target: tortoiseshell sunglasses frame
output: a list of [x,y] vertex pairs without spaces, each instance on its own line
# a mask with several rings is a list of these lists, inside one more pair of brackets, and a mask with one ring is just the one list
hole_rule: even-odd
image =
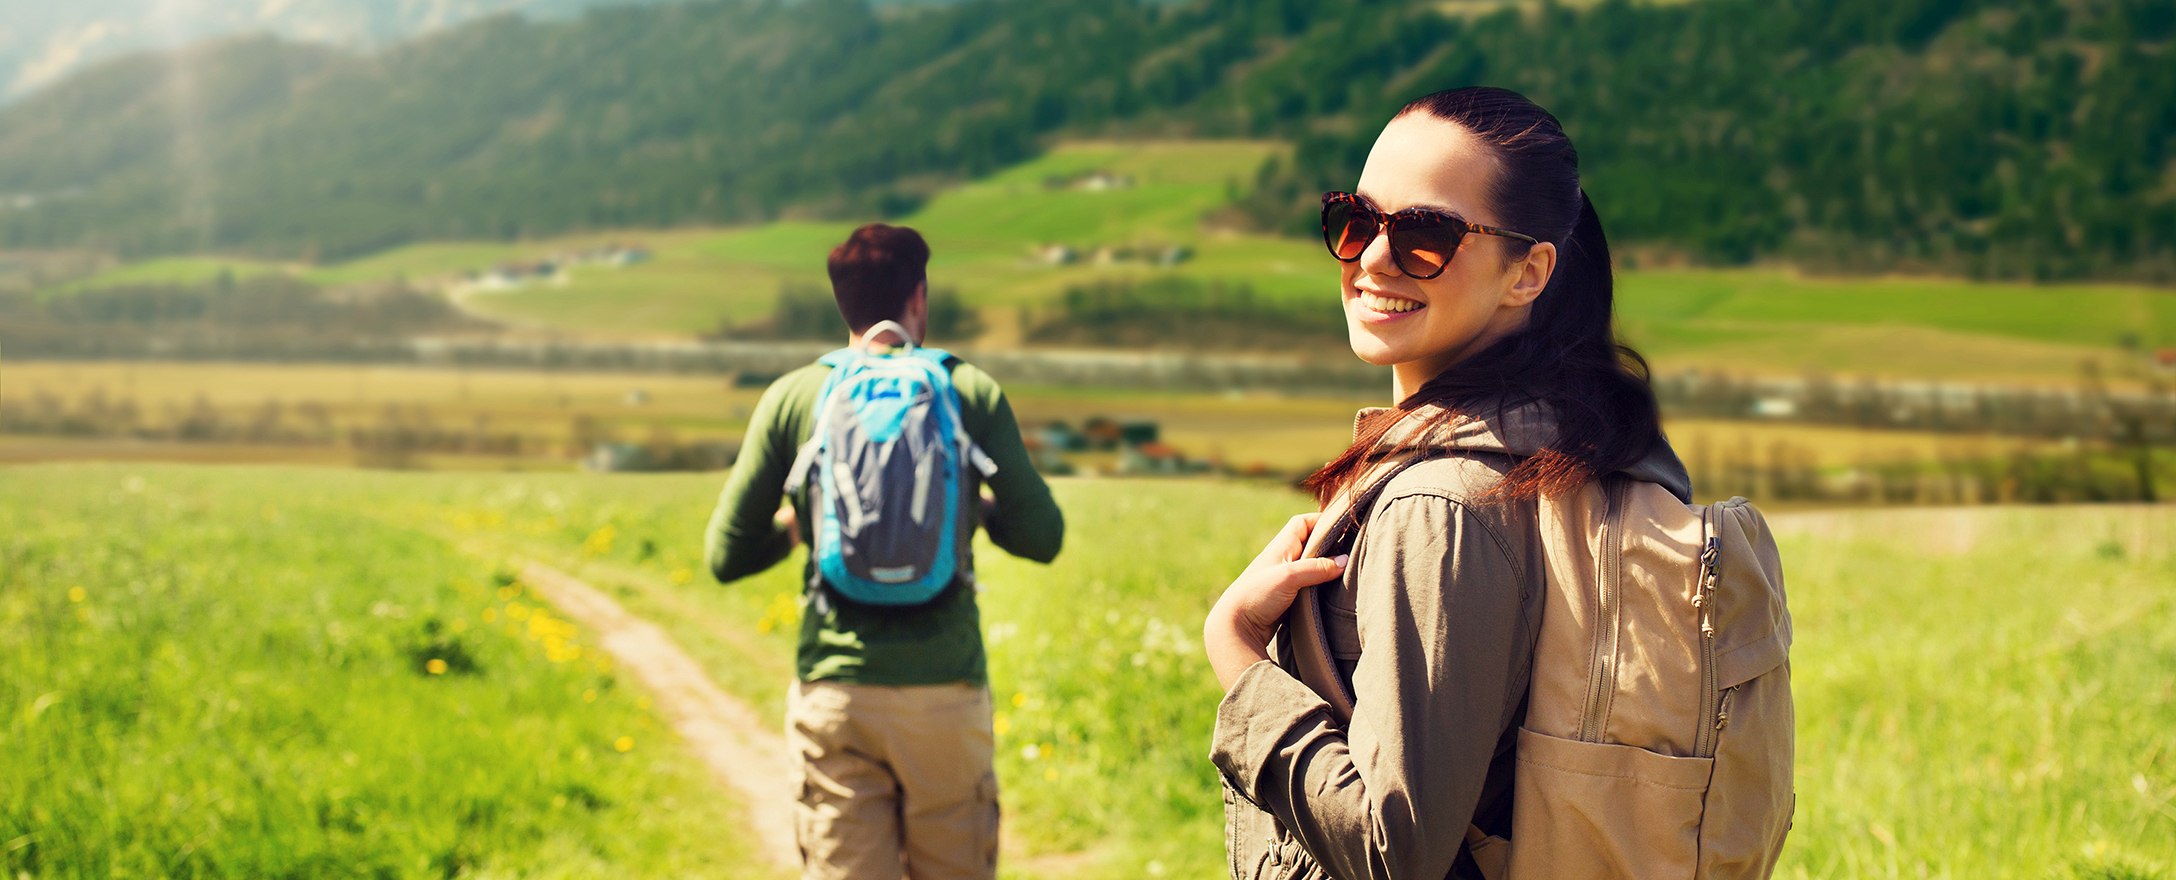
[[[1471,223],[1456,214],[1428,208],[1410,208],[1394,213],[1386,214],[1364,197],[1351,192],[1331,191],[1322,195],[1321,227],[1323,242],[1333,257],[1341,262],[1357,262],[1361,255],[1377,236],[1391,236],[1391,256],[1401,273],[1417,280],[1428,280],[1438,276],[1447,269],[1467,234],[1483,234],[1510,238],[1534,244],[1540,243],[1537,238],[1505,228]],[[1408,268],[1395,239],[1395,229],[1400,218],[1425,216],[1448,220],[1442,228],[1458,230],[1451,242],[1449,254],[1440,266],[1425,274],[1415,273]],[[1376,218],[1375,229],[1361,245],[1361,250],[1349,259],[1340,255],[1332,235],[1330,216],[1332,209],[1339,205],[1350,205]]]

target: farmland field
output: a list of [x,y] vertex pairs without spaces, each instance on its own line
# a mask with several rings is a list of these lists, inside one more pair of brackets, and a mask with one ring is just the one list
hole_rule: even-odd
[[[1809,369],[1883,377],[2047,384],[2073,382],[2083,361],[2094,360],[2120,382],[2140,379],[2142,353],[2176,345],[2176,292],[2122,284],[1989,284],[1939,278],[1823,278],[1773,268],[1685,269],[1628,267],[1620,271],[1619,310],[1624,333],[1665,371],[1693,368],[1789,376]],[[1073,286],[1171,276],[1207,284],[1246,285],[1265,303],[1315,303],[1335,313],[1335,269],[1316,242],[1224,229],[1216,220],[1233,187],[1284,147],[1236,140],[1065,143],[1038,158],[940,193],[900,222],[920,228],[933,244],[932,284],[989,313],[983,346],[1017,346],[1020,310],[1049,306]],[[611,243],[643,246],[651,258],[631,266],[575,265],[566,282],[463,294],[463,306],[519,327],[604,338],[681,338],[763,319],[787,283],[823,287],[823,257],[853,223],[783,221],[749,228],[606,231],[523,242],[425,242],[342,263],[304,268],[209,256],[170,258],[123,266],[58,287],[61,291],[144,282],[200,283],[225,269],[238,274],[286,270],[323,285],[402,278],[428,284],[497,265],[542,260],[562,251]],[[1150,256],[1168,247],[1184,247],[1187,257],[1175,266],[1157,267]],[[1037,251],[1058,244],[1072,249],[1074,261],[1048,265]],[[1131,248],[1134,253],[1101,260],[1098,250]]]
[[[245,425],[275,403],[292,423],[305,403],[320,406],[335,426],[371,425],[393,412],[443,425],[518,432],[552,446],[564,445],[577,418],[587,418],[636,442],[661,427],[685,438],[737,441],[761,391],[714,376],[531,370],[430,368],[375,365],[43,361],[0,364],[0,405],[31,406],[43,398],[74,410],[97,395],[110,404],[126,399],[140,411],[145,427],[157,428],[195,411],[198,400],[233,425]],[[1292,475],[1319,465],[1350,442],[1349,423],[1356,408],[1384,403],[1373,395],[1219,394],[1008,385],[1008,395],[1024,427],[1097,416],[1158,423],[1161,440],[1191,456]],[[1821,468],[1844,468],[1883,460],[1993,457],[2030,444],[2012,438],[1760,422],[1671,419],[1667,435],[1688,460],[1708,452],[1762,453],[1779,443],[1804,451]],[[131,440],[0,435],[0,462],[121,459],[339,464],[354,458],[342,448],[261,443],[174,443]],[[419,467],[565,469],[569,460],[556,449],[520,457],[416,462]]]
[[[0,761],[0,866],[40,877],[172,872],[273,874],[365,855],[397,874],[442,869],[449,854],[492,875],[715,873],[746,845],[716,833],[732,811],[648,717],[639,689],[580,659],[503,626],[520,588],[493,579],[517,553],[573,571],[669,631],[727,691],[751,701],[775,727],[788,674],[797,577],[791,564],[729,587],[708,583],[695,541],[721,476],[458,475],[116,464],[0,468],[6,568],[0,579],[0,710],[12,747]],[[1799,815],[1780,877],[1990,876],[2169,877],[2176,871],[2176,751],[2176,507],[1806,512],[1777,518],[1797,620]],[[1220,801],[1204,755],[1217,691],[1197,647],[1201,611],[1301,498],[1283,489],[1212,482],[1057,480],[1070,527],[1065,553],[1048,568],[982,551],[978,556],[996,702],[1011,877],[1211,877],[1221,862]],[[480,673],[435,675],[419,668],[436,637],[454,633]],[[365,712],[369,737],[342,722]]]

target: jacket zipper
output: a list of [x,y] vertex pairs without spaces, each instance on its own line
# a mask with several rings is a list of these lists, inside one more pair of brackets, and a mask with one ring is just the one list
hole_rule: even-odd
[[1719,733],[1725,721],[1721,713],[1721,696],[1719,692],[1713,614],[1714,595],[1719,578],[1720,542],[1713,504],[1703,512],[1703,543],[1699,580],[1693,601],[1698,616],[1702,646],[1702,699],[1695,745],[1695,757],[1712,758],[1716,750]]
[[1618,581],[1621,551],[1622,483],[1612,479],[1605,489],[1605,515],[1600,536],[1602,554],[1596,592],[1596,627],[1590,667],[1590,685],[1579,738],[1586,742],[1600,742],[1605,728],[1614,688],[1619,630]]

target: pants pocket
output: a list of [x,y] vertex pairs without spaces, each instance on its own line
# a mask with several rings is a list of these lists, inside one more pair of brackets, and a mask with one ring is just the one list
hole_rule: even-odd
[[1509,874],[1513,879],[1568,877],[1694,877],[1699,855],[1698,835],[1713,759],[1669,756],[1631,746],[1566,740],[1522,728],[1518,733],[1515,811]]
[[979,827],[977,845],[987,867],[994,877],[999,855],[1002,819],[997,776],[993,770],[984,774],[977,787],[977,798],[984,818]]

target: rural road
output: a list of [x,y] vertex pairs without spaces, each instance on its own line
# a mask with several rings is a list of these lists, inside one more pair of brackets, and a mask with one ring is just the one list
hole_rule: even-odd
[[782,735],[771,731],[753,710],[717,687],[698,664],[656,625],[631,615],[604,593],[577,578],[532,560],[521,567],[522,581],[568,616],[597,635],[599,645],[651,692],[675,731],[721,782],[738,792],[747,823],[765,857],[780,866],[799,869],[800,860],[786,800],[790,792],[787,754]]

